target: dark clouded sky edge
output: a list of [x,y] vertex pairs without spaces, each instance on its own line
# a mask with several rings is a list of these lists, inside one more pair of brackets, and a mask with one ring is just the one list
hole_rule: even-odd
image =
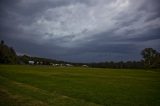
[[78,62],[91,62],[104,61],[137,60],[141,60],[140,51],[147,47],[151,47],[159,51],[160,49],[160,0],[139,0],[141,1],[135,0],[84,0],[32,0],[0,0],[0,39],[6,40],[5,42],[14,47],[19,54],[28,54],[34,56],[38,56],[69,61]]

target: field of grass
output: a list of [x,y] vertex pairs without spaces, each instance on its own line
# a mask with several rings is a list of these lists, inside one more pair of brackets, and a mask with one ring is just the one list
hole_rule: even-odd
[[36,66],[4,65],[0,65],[0,106],[160,106],[160,72],[149,71],[143,70],[115,69],[102,69],[94,68],[72,67],[62,67],[40,66]]

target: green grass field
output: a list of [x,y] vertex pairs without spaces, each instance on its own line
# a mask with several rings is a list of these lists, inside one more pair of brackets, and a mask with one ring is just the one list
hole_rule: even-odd
[[109,106],[160,106],[160,72],[149,71],[143,70],[116,69],[103,69],[93,68],[71,67],[62,67],[40,66],[36,66],[0,65],[0,106],[102,106],[100,105]]

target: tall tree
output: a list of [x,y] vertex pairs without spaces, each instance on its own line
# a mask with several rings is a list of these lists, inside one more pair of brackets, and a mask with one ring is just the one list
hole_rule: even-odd
[[155,67],[157,59],[158,53],[157,51],[152,48],[144,48],[146,49],[142,50],[141,54],[142,54],[144,60],[144,64],[147,68],[151,68]]
[[0,44],[0,64],[16,64],[18,62],[16,53],[13,48],[8,47],[6,44],[5,45],[3,39]]
[[4,43],[3,39],[2,41],[1,39],[1,45],[5,44]]

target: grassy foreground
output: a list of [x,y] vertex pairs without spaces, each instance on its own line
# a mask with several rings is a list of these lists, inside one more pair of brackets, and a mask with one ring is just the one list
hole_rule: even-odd
[[57,67],[57,68],[49,66],[32,66],[4,65],[0,65],[0,106],[102,106],[100,105],[109,106],[160,106],[160,72],[149,71],[141,70],[115,69],[106,69],[74,67]]

